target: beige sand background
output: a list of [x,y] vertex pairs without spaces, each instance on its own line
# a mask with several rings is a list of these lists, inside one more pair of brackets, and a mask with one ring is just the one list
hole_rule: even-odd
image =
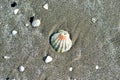
[[[0,80],[14,80],[12,79],[19,80],[120,80],[120,42],[120,0],[48,0],[49,7],[48,11],[41,7],[46,1],[44,0],[0,0]],[[65,30],[70,33],[73,44],[72,48],[68,52],[62,53],[58,53],[51,47],[49,43],[49,39],[50,35],[61,29]],[[41,26],[34,28],[32,27],[29,21],[31,16],[34,16],[34,19],[41,19]],[[46,64],[43,59],[47,55],[53,57],[53,62]],[[19,72],[17,68],[21,65],[25,67],[25,72]],[[18,32],[14,37],[11,33],[12,30],[17,30]],[[11,3],[14,1],[17,3],[17,6],[11,8]],[[16,15],[12,12],[16,9],[19,9],[19,11]],[[94,17],[97,21],[94,23],[90,20]],[[4,59],[3,56],[9,56],[11,59]],[[73,71],[69,72],[69,68],[72,67]],[[96,65],[100,66],[96,69]],[[26,26],[27,23],[30,26]]]

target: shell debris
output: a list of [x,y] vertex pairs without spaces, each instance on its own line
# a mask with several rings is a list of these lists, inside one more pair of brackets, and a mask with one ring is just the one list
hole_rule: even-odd
[[17,33],[16,29],[15,31],[14,29],[12,32],[12,35],[16,35]]
[[45,63],[48,63],[52,61],[54,59],[50,56],[47,56],[45,60]]
[[3,56],[3,58],[7,60],[11,58],[8,56]]
[[17,14],[19,10],[20,9],[15,9],[14,12],[14,14]]
[[18,71],[23,72],[25,70],[24,66],[19,66],[18,69]]
[[48,10],[48,3],[45,3],[43,6],[44,9]]
[[58,52],[62,52],[60,53],[64,52],[67,52],[69,49],[70,51],[70,49],[72,46],[72,42],[70,38],[70,36],[68,32],[63,30],[59,30],[58,32],[53,34],[53,35],[50,36],[50,43],[54,50]]
[[99,69],[99,66],[97,65],[94,67],[97,69]]
[[92,23],[96,23],[97,19],[94,17],[92,18],[91,19]]
[[69,71],[72,71],[74,69],[71,67],[70,66]]
[[37,19],[35,20],[33,20],[32,25],[33,27],[37,27],[40,26],[41,22],[41,20]]
[[25,26],[29,26],[28,22],[27,24],[26,22]]

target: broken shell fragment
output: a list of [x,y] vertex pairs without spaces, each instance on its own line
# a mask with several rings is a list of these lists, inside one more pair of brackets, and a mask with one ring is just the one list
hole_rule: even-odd
[[14,12],[14,14],[17,14],[19,10],[20,9],[15,9]]
[[27,24],[26,22],[25,26],[29,26],[28,22]]
[[45,3],[43,6],[44,9],[48,10],[48,3]]
[[16,35],[17,33],[16,29],[15,31],[14,29],[12,32],[12,35]]
[[19,66],[18,69],[21,73],[22,72],[26,69],[22,66]]
[[69,71],[72,71],[74,69],[71,67],[70,66]]
[[47,56],[45,60],[45,63],[48,63],[52,61],[54,59],[50,56]]
[[37,19],[32,22],[32,26],[35,27],[40,26],[41,22],[39,19]]
[[96,23],[97,19],[93,17],[92,20],[91,18],[92,23]]
[[7,60],[11,58],[8,56],[3,56],[3,58]]
[[60,52],[65,52],[69,50],[70,50],[70,49],[72,46],[72,42],[70,38],[70,36],[68,32],[63,30],[59,30],[58,32],[53,34],[50,38],[50,43],[54,50],[55,48],[55,51]]
[[94,67],[97,69],[99,69],[99,66],[97,65]]

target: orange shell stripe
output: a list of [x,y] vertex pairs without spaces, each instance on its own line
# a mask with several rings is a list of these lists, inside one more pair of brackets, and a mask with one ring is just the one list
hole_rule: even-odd
[[61,40],[65,40],[66,38],[67,37],[61,34],[57,37]]

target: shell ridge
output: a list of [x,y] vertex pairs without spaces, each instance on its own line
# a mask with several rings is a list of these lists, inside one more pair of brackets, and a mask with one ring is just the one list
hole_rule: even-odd
[[59,39],[58,39],[54,46],[55,50],[56,49],[59,47],[60,41]]
[[63,48],[62,52],[65,51],[65,45],[66,47],[65,43],[65,40],[63,40]]
[[59,52],[62,52],[62,49],[64,45],[63,46],[63,41],[62,39],[58,49]]

